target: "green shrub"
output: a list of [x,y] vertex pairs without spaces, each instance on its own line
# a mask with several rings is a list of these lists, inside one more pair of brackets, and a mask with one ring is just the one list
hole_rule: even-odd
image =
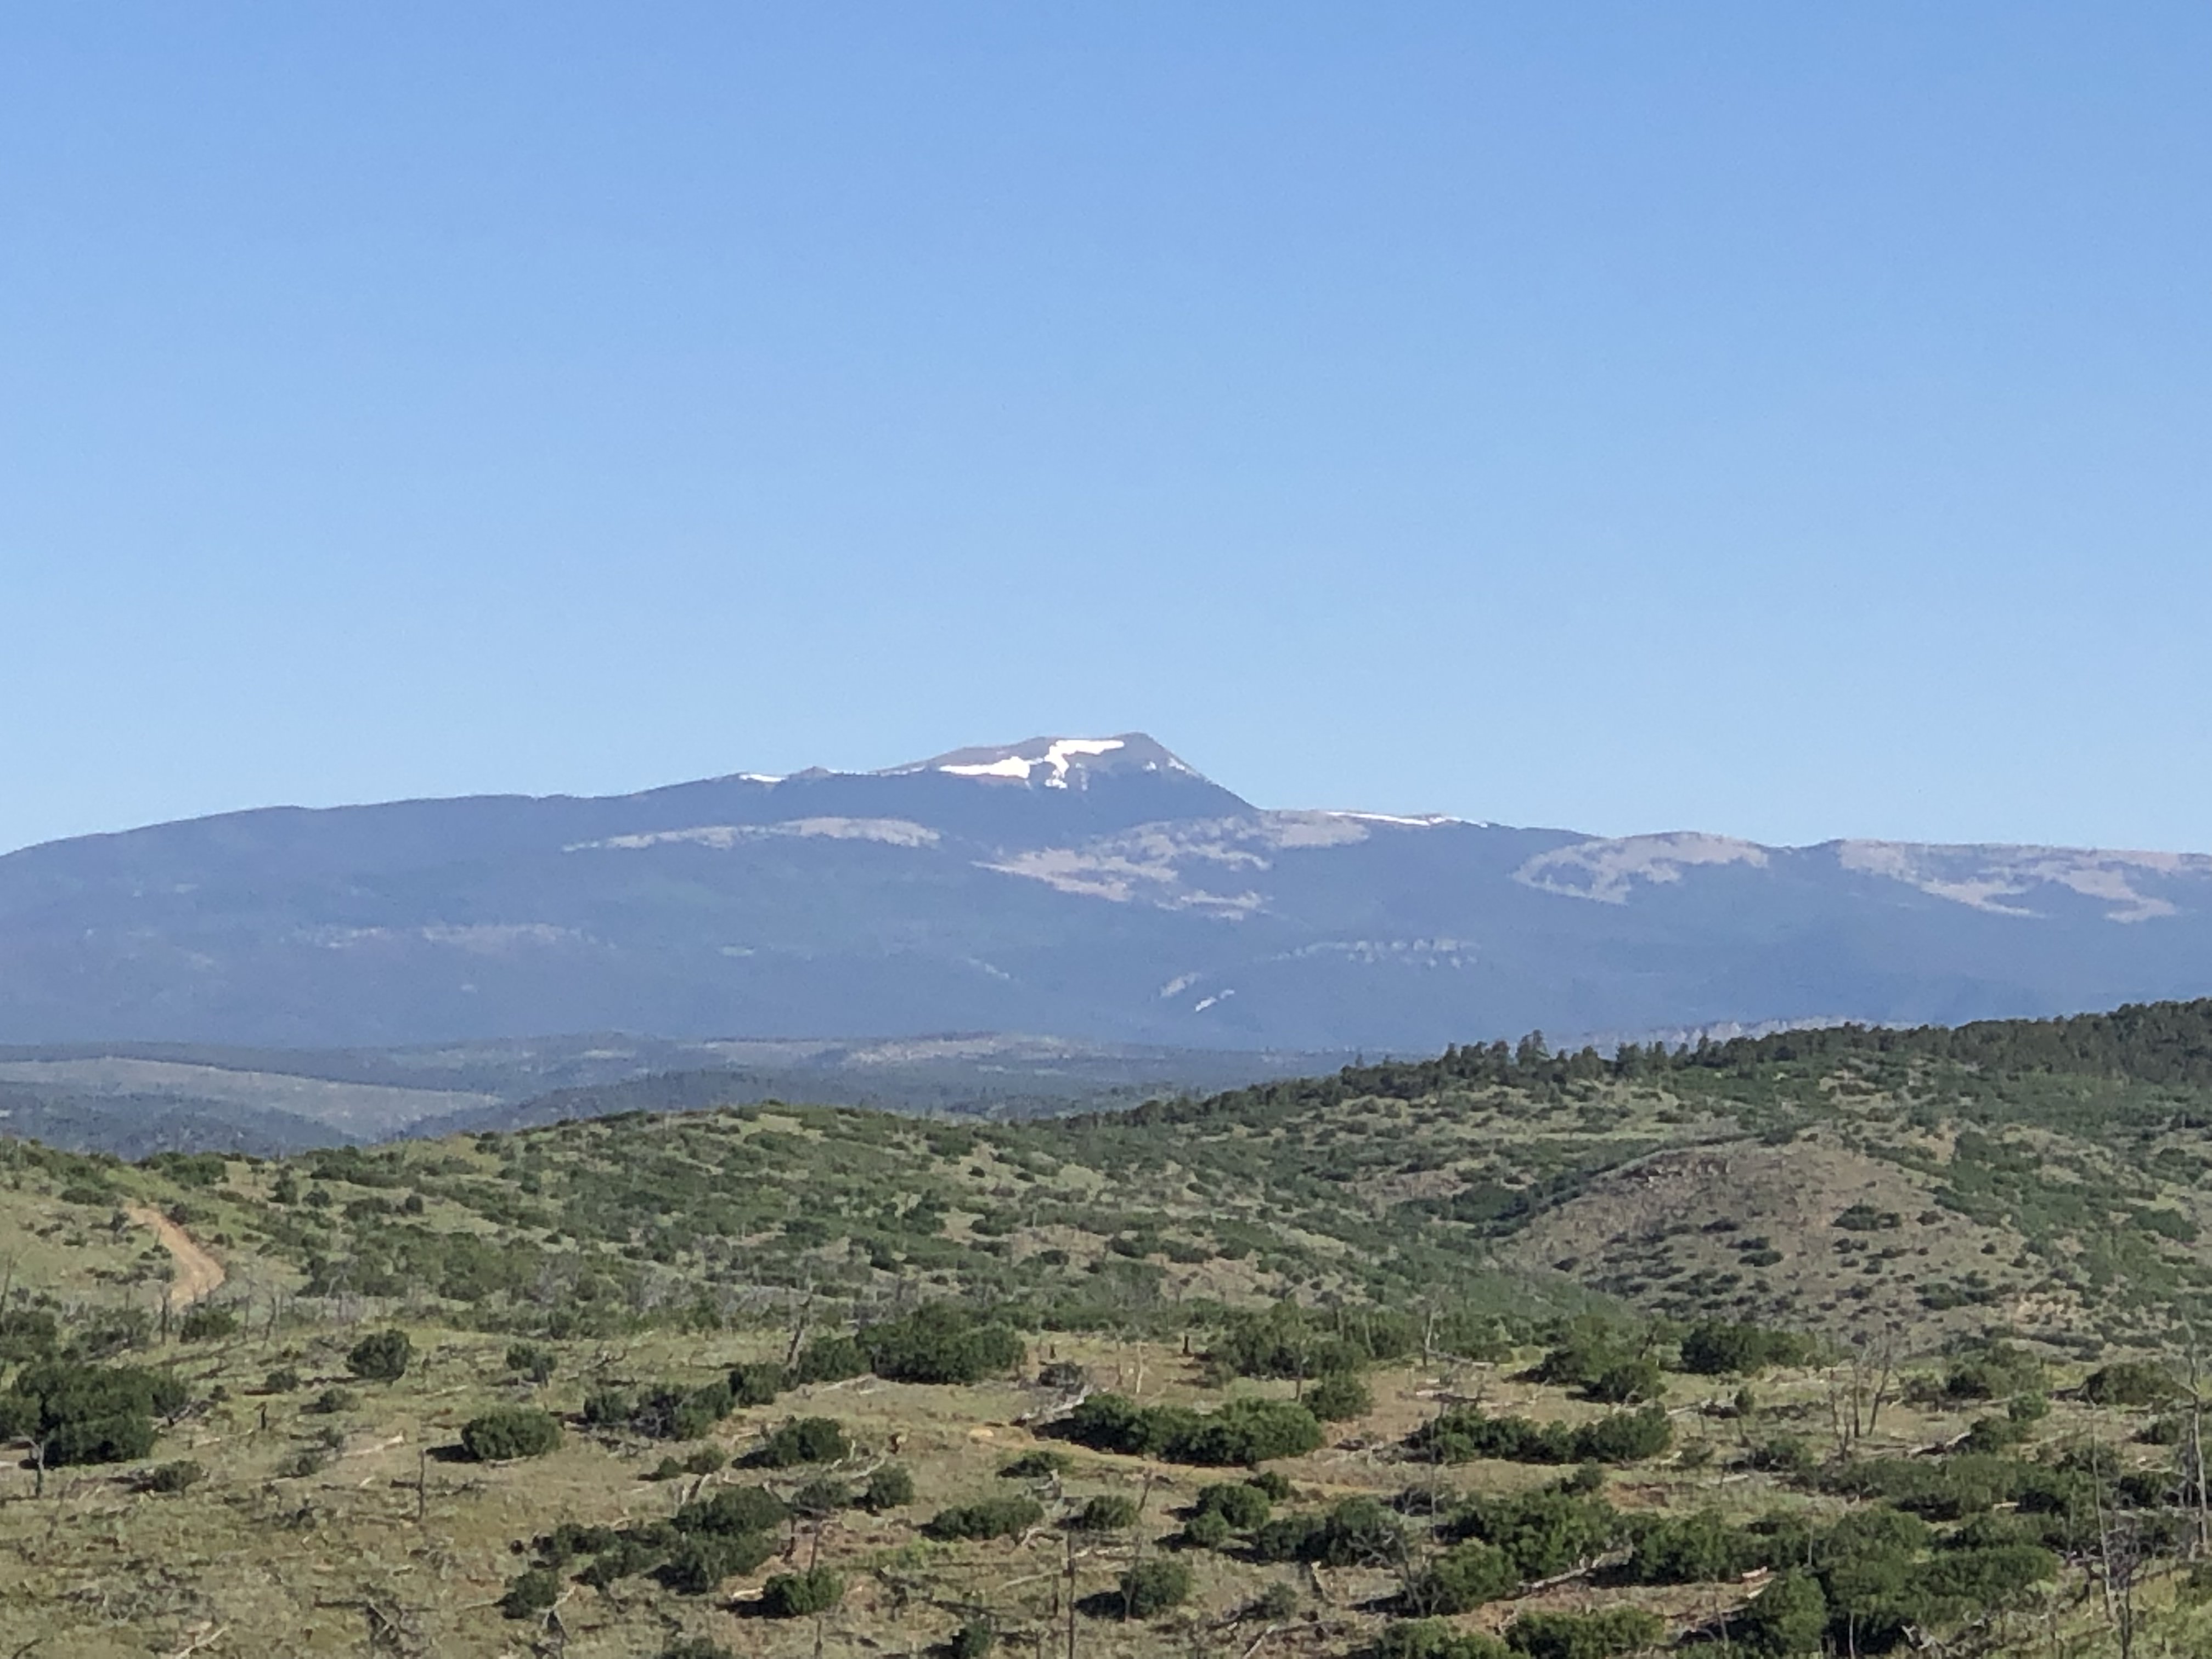
[[946,1646],[950,1659],[984,1659],[997,1644],[997,1632],[988,1622],[978,1620],[963,1625],[955,1631]]
[[1470,1499],[1451,1512],[1447,1528],[1453,1535],[1474,1537],[1501,1550],[1522,1580],[1553,1577],[1607,1551],[1624,1530],[1623,1518],[1604,1500],[1562,1486],[1519,1494]]
[[727,1381],[732,1405],[738,1407],[758,1407],[772,1405],[789,1384],[789,1376],[782,1366],[772,1364],[740,1364],[732,1368]]
[[1734,1638],[1745,1649],[1766,1659],[1791,1659],[1820,1652],[1828,1618],[1827,1601],[1818,1577],[1800,1571],[1787,1571],[1777,1575],[1736,1617]]
[[1130,1620],[1150,1620],[1178,1606],[1188,1598],[1194,1586],[1194,1574],[1186,1563],[1171,1559],[1158,1557],[1139,1563],[1120,1576],[1119,1584],[1122,1616]]
[[1283,1621],[1295,1615],[1298,1604],[1297,1595],[1290,1585],[1278,1582],[1267,1584],[1261,1594],[1238,1611],[1237,1618],[1248,1620]]
[[295,1391],[301,1387],[301,1380],[296,1370],[288,1366],[274,1368],[266,1374],[261,1386],[261,1392],[270,1395],[285,1394]]
[[504,1462],[546,1455],[559,1447],[562,1433],[558,1419],[544,1411],[523,1407],[496,1408],[468,1421],[461,1430],[461,1443],[471,1458],[480,1462]]
[[1066,1432],[1078,1442],[1100,1450],[1158,1456],[1174,1462],[1214,1467],[1255,1464],[1274,1458],[1301,1455],[1319,1448],[1324,1439],[1318,1422],[1306,1407],[1291,1401],[1254,1399],[1232,1400],[1210,1414],[1177,1407],[1141,1407],[1117,1395],[1098,1395],[1084,1401],[1066,1419]]
[[1358,1340],[1322,1326],[1312,1311],[1286,1300],[1261,1311],[1231,1315],[1206,1356],[1209,1370],[1222,1377],[1236,1376],[1288,1380],[1316,1377],[1336,1371],[1356,1370],[1376,1356]]
[[347,1363],[351,1374],[364,1381],[388,1382],[400,1380],[405,1374],[412,1356],[412,1344],[405,1331],[395,1329],[373,1334],[360,1340],[348,1353]]
[[1282,1516],[1254,1531],[1251,1541],[1254,1554],[1263,1561],[1304,1560],[1331,1566],[1395,1567],[1406,1558],[1404,1528],[1386,1507],[1373,1498],[1359,1497],[1341,1500],[1325,1515]]
[[2040,1393],[2027,1393],[2014,1396],[2008,1403],[2007,1411],[2008,1418],[2015,1424],[2024,1427],[2045,1419],[2051,1413],[2051,1405],[2047,1396]]
[[662,1649],[656,1659],[735,1659],[735,1656],[725,1646],[702,1637],[675,1640]]
[[[653,1438],[686,1441],[704,1438],[731,1412],[732,1395],[726,1381],[719,1381],[691,1390],[675,1384],[662,1384],[635,1401],[628,1416],[628,1425]],[[587,1420],[593,1411],[592,1402],[586,1400]],[[605,1402],[611,1408],[614,1401]]]
[[1912,1583],[1918,1622],[1940,1627],[1961,1623],[1988,1612],[2018,1605],[2034,1587],[2056,1578],[2059,1562],[2051,1551],[2032,1544],[2008,1543],[1977,1548],[1951,1548],[1939,1552],[1913,1570]]
[[587,1392],[583,1402],[582,1417],[587,1426],[610,1428],[628,1425],[635,1413],[635,1402],[631,1395],[622,1389],[602,1387]]
[[1771,1436],[1752,1446],[1748,1457],[1750,1467],[1761,1472],[1774,1474],[1791,1480],[1802,1480],[1810,1476],[1816,1467],[1816,1458],[1810,1443],[1802,1436],[1784,1433]]
[[917,1383],[973,1384],[989,1376],[1012,1371],[1021,1365],[1026,1351],[1020,1337],[1004,1325],[982,1322],[963,1310],[940,1303],[919,1309],[904,1319],[871,1328],[860,1338],[873,1372],[889,1380]]
[[27,1362],[49,1357],[59,1345],[59,1324],[52,1312],[42,1309],[0,1309],[0,1365]]
[[577,1576],[578,1581],[604,1592],[623,1579],[641,1573],[660,1564],[675,1544],[625,1533],[596,1553],[590,1565]]
[[763,1468],[781,1468],[836,1462],[851,1455],[851,1443],[842,1426],[836,1420],[819,1416],[788,1419],[772,1431],[753,1458]]
[[996,1474],[1002,1479],[1032,1480],[1053,1480],[1065,1474],[1072,1465],[1072,1460],[1064,1453],[1041,1448],[1024,1452],[1000,1467]]
[[842,1482],[818,1477],[803,1484],[789,1498],[790,1508],[798,1515],[817,1517],[825,1516],[853,1506],[855,1496],[851,1487]]
[[1514,1651],[1529,1656],[1529,1659],[1613,1659],[1656,1646],[1665,1632],[1658,1618],[1637,1607],[1611,1607],[1587,1613],[1531,1612],[1522,1614],[1507,1632],[1507,1644]]
[[143,1490],[160,1493],[180,1492],[197,1484],[204,1477],[205,1470],[199,1463],[187,1459],[159,1464],[148,1471],[142,1481]]
[[1186,1547],[1218,1549],[1234,1536],[1232,1527],[1221,1514],[1208,1510],[1194,1514],[1184,1525],[1181,1536]]
[[1882,1211],[1862,1200],[1854,1204],[1837,1216],[1832,1224],[1839,1229],[1854,1231],[1895,1231],[1902,1226],[1903,1219],[1899,1212]]
[[1663,1455],[1673,1443],[1673,1428],[1664,1407],[1654,1404],[1635,1412],[1616,1413],[1574,1429],[1569,1439],[1566,1461],[1583,1463],[1620,1464],[1643,1461]]
[[801,1572],[773,1574],[764,1583],[759,1602],[762,1616],[781,1619],[808,1617],[834,1610],[842,1601],[845,1584],[841,1576],[828,1569],[817,1567]]
[[866,1374],[869,1369],[868,1357],[858,1341],[848,1334],[817,1338],[800,1350],[788,1374],[788,1383],[794,1385],[841,1382]]
[[733,1400],[727,1382],[719,1381],[692,1391],[684,1397],[669,1419],[669,1437],[678,1440],[694,1440],[705,1437],[732,1410]]
[[1327,1375],[1304,1389],[1299,1401],[1317,1420],[1324,1423],[1350,1421],[1363,1418],[1373,1409],[1372,1394],[1365,1382],[1355,1373],[1346,1371]]
[[940,1540],[984,1540],[1017,1536],[1043,1522],[1044,1510],[1034,1500],[1022,1496],[988,1499],[941,1510],[922,1528],[928,1536]]
[[556,1605],[560,1597],[561,1582],[556,1572],[542,1567],[529,1569],[511,1582],[498,1604],[506,1618],[521,1619],[546,1612]]
[[539,1385],[548,1382],[555,1373],[557,1364],[557,1357],[553,1351],[536,1344],[518,1343],[509,1346],[505,1356],[505,1369]]
[[2021,1393],[2038,1391],[2043,1387],[2044,1371],[2041,1364],[2027,1352],[2006,1343],[1992,1342],[1956,1363],[1944,1381],[1944,1392],[1953,1400],[1996,1400]]
[[1589,1391],[1607,1373],[1646,1357],[1643,1334],[1592,1317],[1575,1321],[1547,1351],[1533,1372],[1537,1380],[1559,1387]]
[[1218,1514],[1231,1529],[1246,1531],[1267,1522],[1273,1506],[1268,1494],[1255,1483],[1224,1483],[1206,1486],[1198,1492],[1194,1505],[1195,1514]]
[[789,1507],[772,1492],[759,1486],[728,1486],[678,1509],[672,1523],[681,1533],[731,1537],[770,1531],[780,1526],[789,1516]]
[[1684,1370],[1703,1376],[1755,1376],[1769,1367],[1803,1365],[1812,1356],[1812,1344],[1796,1334],[1748,1324],[1709,1322],[1695,1326],[1680,1342],[1680,1361]]
[[1960,1441],[1960,1449],[1967,1453],[1994,1454],[2018,1443],[2025,1437],[2025,1431],[2018,1422],[2008,1415],[2005,1417],[1984,1417],[1973,1421]]
[[1644,1585],[1722,1583],[1735,1580],[1762,1563],[1765,1553],[1759,1539],[1728,1523],[1716,1512],[1706,1510],[1680,1517],[1656,1516],[1638,1528],[1626,1576]]
[[1589,1399],[1608,1404],[1637,1403],[1654,1399],[1664,1391],[1663,1372],[1655,1359],[1638,1357],[1607,1368],[1583,1390]]
[[1126,1530],[1137,1523],[1139,1513],[1138,1501],[1123,1494],[1102,1494],[1091,1498],[1072,1523],[1076,1530],[1091,1533],[1108,1533]]
[[21,1367],[0,1403],[0,1435],[29,1440],[43,1449],[44,1461],[49,1467],[137,1461],[151,1454],[156,1437],[155,1419],[179,1411],[186,1400],[182,1384],[171,1374],[131,1367],[110,1367],[65,1360],[43,1360]]
[[1664,1408],[1655,1404],[1634,1412],[1617,1413],[1572,1429],[1560,1424],[1539,1424],[1520,1417],[1491,1417],[1474,1407],[1457,1407],[1417,1429],[1406,1443],[1409,1449],[1440,1462],[1456,1463],[1486,1458],[1536,1463],[1624,1463],[1660,1455],[1672,1444],[1672,1428]]
[[208,1303],[200,1303],[188,1309],[179,1322],[177,1331],[180,1340],[190,1343],[223,1339],[234,1334],[240,1328],[239,1316],[233,1309]]
[[686,1536],[678,1543],[659,1573],[666,1587],[681,1594],[711,1595],[726,1578],[757,1569],[775,1553],[775,1540],[761,1533],[748,1533],[733,1535],[702,1532]]
[[2087,1378],[2080,1389],[2082,1399],[2099,1406],[2139,1408],[2161,1405],[2179,1393],[2179,1384],[2163,1367],[2148,1362],[2123,1361],[2102,1367]]
[[860,1494],[859,1505],[872,1513],[881,1514],[912,1504],[916,1491],[911,1473],[902,1466],[894,1464],[881,1467],[872,1472]]
[[1473,1542],[1459,1545],[1440,1555],[1407,1583],[1406,1601],[1410,1610],[1419,1614],[1452,1615],[1469,1612],[1488,1602],[1509,1597],[1518,1589],[1522,1577],[1504,1552],[1487,1543]]

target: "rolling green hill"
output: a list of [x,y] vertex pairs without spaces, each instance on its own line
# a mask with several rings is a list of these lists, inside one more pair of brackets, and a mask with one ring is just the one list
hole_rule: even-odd
[[[1080,1652],[1265,1651],[1444,1659],[1637,1653],[1732,1632],[1764,1652],[1826,1639],[1872,1653],[1939,1639],[1957,1653],[2116,1653],[2122,1613],[2179,1653],[2206,1638],[2201,1361],[2192,1333],[2212,1326],[2212,1002],[1946,1030],[1832,1030],[1677,1049],[1552,1054],[1537,1038],[1082,1117],[1003,1123],[757,1103],[260,1158],[165,1153],[140,1163],[0,1142],[0,1432],[22,1436],[25,1467],[0,1474],[0,1547],[24,1563],[23,1588],[0,1598],[0,1641],[90,1655],[241,1645],[240,1630],[283,1631],[286,1652],[856,1652],[896,1639],[1063,1649],[1071,1603]],[[1290,1492],[1260,1531],[1207,1464],[1263,1466]],[[410,1337],[389,1380],[356,1352],[367,1333]],[[869,1492],[894,1465],[918,1497]]]

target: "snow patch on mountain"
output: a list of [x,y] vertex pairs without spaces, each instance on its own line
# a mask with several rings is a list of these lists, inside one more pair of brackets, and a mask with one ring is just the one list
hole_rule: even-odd
[[1431,828],[1449,824],[1465,824],[1478,828],[1492,827],[1486,823],[1460,819],[1447,815],[1437,814],[1407,816],[1347,810],[1333,810],[1322,814],[1328,817],[1385,823],[1406,827]]
[[1071,758],[1079,756],[1106,755],[1126,746],[1123,738],[1088,739],[1062,738],[1050,741],[1042,755],[1030,759],[1015,753],[977,764],[941,764],[934,769],[953,775],[1012,778],[1029,782],[1039,767],[1046,768],[1045,787],[1066,788]]
[[1687,867],[1741,865],[1765,870],[1770,864],[1769,850],[1750,842],[1706,834],[1687,832],[1615,839],[1595,839],[1556,848],[1532,858],[1514,872],[1514,880],[1539,890],[1611,904],[1626,904],[1636,882],[1677,884]]
[[1087,788],[1094,776],[1116,776],[1134,774],[1171,775],[1203,783],[1202,775],[1154,739],[1141,732],[1103,738],[1037,737],[1013,744],[961,749],[884,771],[879,776],[900,776],[929,773],[1057,789]]

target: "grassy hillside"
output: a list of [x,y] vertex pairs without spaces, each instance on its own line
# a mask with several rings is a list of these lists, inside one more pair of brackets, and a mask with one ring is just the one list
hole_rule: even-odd
[[[1071,1602],[1078,1651],[1485,1657],[1498,1649],[1573,1659],[1717,1638],[1771,1653],[1946,1644],[1952,1652],[2103,1654],[2134,1618],[2137,1652],[2205,1650],[2212,1587],[2190,1332],[2212,1327],[2212,1003],[1943,1032],[1828,1031],[1609,1058],[1494,1047],[1080,1119],[995,1124],[761,1103],[260,1159],[167,1154],[140,1164],[0,1144],[0,1433],[21,1434],[25,1466],[0,1472],[0,1556],[21,1566],[0,1598],[0,1650],[87,1653],[292,1652],[625,1655],[945,1650],[1064,1652]],[[350,1358],[366,1334],[409,1338],[394,1376]],[[1265,1525],[1233,1494],[1249,1462],[1278,1489]],[[221,1287],[188,1310],[172,1275],[219,1267]]]
[[162,1044],[0,1046],[0,1124],[17,1138],[139,1159],[164,1151],[284,1155],[327,1146],[519,1128],[629,1109],[664,1110],[778,1100],[825,1101],[887,1110],[1001,1119],[1128,1108],[1164,1091],[1222,1089],[1333,1066],[1339,1055],[1146,1047],[988,1034],[866,1041],[737,1040],[683,1042],[598,1033],[406,1048],[315,1051]]

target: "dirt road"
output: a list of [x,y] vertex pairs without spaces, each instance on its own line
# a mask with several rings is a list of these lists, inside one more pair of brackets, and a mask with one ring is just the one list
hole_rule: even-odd
[[127,1212],[134,1221],[152,1230],[175,1261],[176,1272],[172,1283],[172,1305],[182,1306],[204,1298],[221,1286],[227,1277],[224,1267],[179,1225],[150,1205],[131,1206]]

